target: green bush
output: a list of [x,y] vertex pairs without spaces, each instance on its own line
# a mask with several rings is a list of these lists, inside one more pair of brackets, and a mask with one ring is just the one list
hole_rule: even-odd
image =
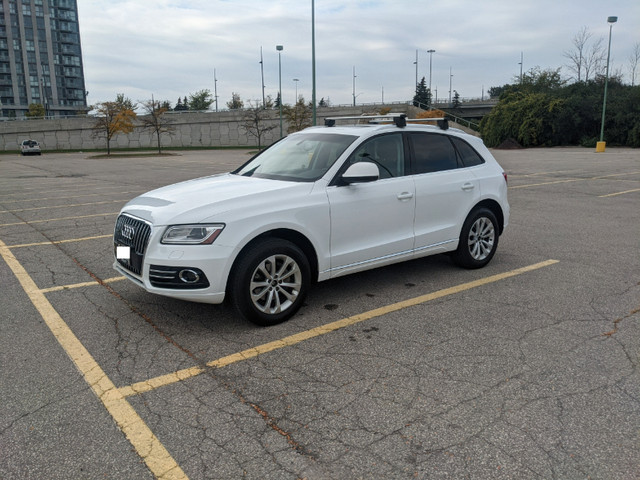
[[[480,124],[480,131],[487,146],[496,147],[511,137],[524,147],[570,145],[595,146],[600,134],[604,85],[602,79],[565,85],[559,78],[556,71],[541,72],[537,70],[530,73],[522,84],[504,86],[499,102],[489,115],[485,116]],[[640,147],[640,86],[623,85],[614,78],[610,80],[605,121],[604,135],[608,145]]]

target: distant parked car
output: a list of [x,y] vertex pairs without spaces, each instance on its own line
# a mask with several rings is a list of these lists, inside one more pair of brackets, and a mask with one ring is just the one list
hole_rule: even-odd
[[41,155],[41,150],[40,146],[38,142],[34,140],[24,140],[21,145],[21,155],[28,155],[32,154],[37,155]]

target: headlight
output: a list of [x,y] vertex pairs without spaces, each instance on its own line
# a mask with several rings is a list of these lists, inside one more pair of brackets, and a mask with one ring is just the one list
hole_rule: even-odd
[[198,224],[194,225],[178,225],[168,227],[161,239],[161,243],[166,244],[182,244],[186,245],[207,244],[212,244],[224,228],[224,224],[213,224],[209,225]]

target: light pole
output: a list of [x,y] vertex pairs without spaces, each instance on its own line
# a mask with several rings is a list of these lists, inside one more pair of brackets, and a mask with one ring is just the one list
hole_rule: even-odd
[[[429,93],[431,97],[432,89],[431,91],[432,83],[432,54],[436,52],[435,51],[434,49],[427,50],[427,54],[428,52],[430,56],[429,63]],[[432,103],[434,102],[429,102]]]
[[298,84],[299,80],[298,78],[294,78],[293,80],[295,83],[295,100],[294,104],[297,103],[298,99]]
[[260,52],[260,58],[261,71],[262,89],[263,109],[266,108],[265,99],[265,94],[264,73],[263,52],[261,45]]
[[452,80],[453,76],[452,71],[452,67],[450,67],[450,77],[449,96],[449,108],[451,108],[451,102],[452,96],[451,98],[452,92]]
[[418,89],[418,51],[416,48],[416,59],[414,63],[416,67],[415,81],[415,85],[416,93],[417,95]]
[[523,52],[521,52],[521,61],[519,62],[520,68],[520,84],[522,84],[523,78]]
[[282,107],[282,97],[281,74],[281,52],[283,49],[283,45],[277,45],[276,50],[278,51],[279,65],[279,106],[280,128],[280,139],[283,135],[283,130]]
[[610,26],[608,49],[606,68],[605,83],[601,125],[600,140],[601,141],[597,142],[596,151],[600,153],[605,151],[606,142],[604,142],[604,129],[607,95],[610,54],[611,42],[612,28],[613,24],[617,22],[618,16],[610,16],[607,20]]
[[314,0],[311,1],[312,15],[312,125],[315,126],[316,124],[316,70],[315,47],[315,5]]
[[353,66],[353,94],[352,92],[353,98],[353,105],[355,108],[356,104],[356,92],[355,94],[356,88],[356,77],[355,66]]
[[216,70],[214,67],[214,96],[216,108],[216,112],[218,112],[218,102],[217,87],[217,83]]

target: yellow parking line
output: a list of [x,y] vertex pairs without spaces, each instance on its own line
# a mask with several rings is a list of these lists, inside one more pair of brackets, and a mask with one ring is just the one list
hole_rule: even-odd
[[79,370],[87,383],[113,418],[126,437],[154,475],[160,479],[187,479],[186,475],[174,459],[149,428],[70,329],[4,243],[0,239],[0,254],[20,283],[23,289],[59,343]]
[[[262,354],[286,347],[377,317],[397,311],[495,282],[538,269],[558,263],[557,259],[542,262],[448,288],[379,308],[318,327],[230,355],[221,358],[207,363],[206,367],[219,368],[252,358]],[[206,371],[201,367],[193,367],[136,383],[119,389],[121,394],[126,397],[146,392],[184,380],[198,375]]]
[[43,223],[56,221],[71,220],[103,216],[109,216],[118,215],[119,212],[115,212],[111,213],[105,213],[88,215],[67,217],[63,217],[59,218],[38,220],[18,222],[12,223],[0,224],[0,227],[14,226],[19,225],[27,225],[39,223]]
[[107,201],[84,203],[73,204],[57,205],[53,205],[38,207],[33,207],[20,209],[10,210],[0,210],[0,213],[15,213],[20,212],[40,210],[60,208],[67,208],[85,206],[100,205],[112,203],[124,203],[124,200],[111,200]]
[[622,176],[633,175],[640,173],[640,171],[635,171],[633,172],[629,172],[614,174],[607,175],[601,176],[592,177],[592,179],[602,179],[606,178]]
[[[74,284],[65,285],[46,288],[40,290],[41,293],[47,293],[78,288],[82,288],[82,287],[99,285],[100,283],[96,281],[88,281],[90,282],[85,282]],[[121,276],[119,277],[114,277],[102,280],[101,283],[111,283],[123,280],[127,277]]]
[[[94,187],[93,190],[108,188],[117,188],[115,187],[97,187],[98,183],[92,184],[76,185],[72,188],[57,188],[54,190],[48,190],[44,191],[39,187],[21,187],[20,192],[4,194],[0,194],[0,197],[14,196],[19,195],[24,195],[24,191],[36,191],[40,194],[47,193],[65,191],[72,190],[77,191],[79,188]],[[12,186],[16,184],[11,184]]]
[[54,200],[69,199],[81,197],[99,196],[112,195],[121,195],[135,193],[139,192],[139,190],[134,191],[126,191],[106,193],[100,193],[80,194],[76,195],[55,197],[43,198],[36,198],[15,200],[3,201],[3,204],[15,203],[30,202],[38,202]]
[[[578,178],[538,183],[513,186],[509,186],[509,189],[527,188],[530,187],[548,185],[573,182],[593,180],[608,179],[606,178],[617,177],[621,176],[634,175],[640,173],[640,171],[631,172],[612,174],[608,175],[591,177],[587,178]],[[515,174],[514,177],[518,177]]]
[[532,184],[521,185],[515,186],[509,186],[509,189],[525,188],[537,186],[549,185],[554,184],[567,183],[580,181],[584,181],[587,179],[571,179],[567,180],[562,180],[547,182]]
[[628,190],[625,191],[608,194],[599,196],[598,198],[602,198],[611,197],[628,193],[636,192],[640,191],[640,188],[636,189]]
[[109,238],[114,235],[111,234],[97,236],[87,237],[53,241],[39,242],[26,244],[8,245],[7,244],[7,248],[11,249],[28,247],[50,245],[56,245],[60,244],[76,242],[92,240],[97,239]]

